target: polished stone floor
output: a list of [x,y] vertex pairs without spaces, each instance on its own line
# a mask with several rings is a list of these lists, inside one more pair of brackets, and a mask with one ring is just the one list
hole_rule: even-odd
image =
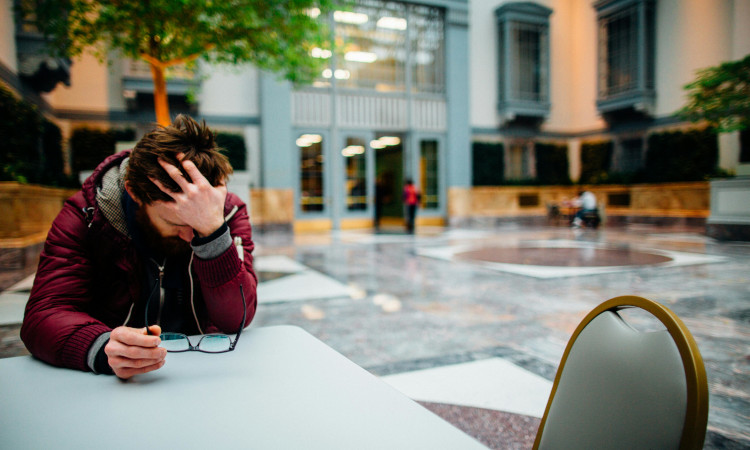
[[[285,324],[300,326],[378,377],[492,448],[530,448],[543,413],[557,366],[571,333],[586,313],[603,301],[619,295],[638,295],[663,303],[677,313],[692,332],[703,355],[709,381],[710,398],[709,421],[705,448],[750,448],[750,242],[717,242],[692,229],[670,229],[642,226],[588,230],[507,226],[500,228],[466,229],[422,228],[414,235],[352,231],[305,235],[256,234],[256,266],[262,281],[258,290],[260,306],[252,327]],[[22,281],[0,294],[0,357],[26,353],[18,339],[18,328],[29,279]],[[630,318],[638,325],[641,317]]]

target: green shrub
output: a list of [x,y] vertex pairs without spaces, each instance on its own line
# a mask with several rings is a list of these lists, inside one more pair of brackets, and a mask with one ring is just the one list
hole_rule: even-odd
[[244,136],[238,134],[219,132],[216,135],[216,142],[217,146],[223,149],[223,153],[227,156],[231,165],[234,170],[246,170],[246,149]]
[[711,127],[701,130],[696,130],[656,133],[649,136],[644,173],[644,182],[654,182],[701,181],[709,178],[717,174],[718,150],[718,140],[715,131]]
[[11,181],[27,182],[41,178],[42,167],[40,141],[43,129],[42,116],[34,105],[26,101],[18,99],[9,91],[0,86],[0,134],[3,140],[0,155],[0,180]]
[[613,145],[612,141],[605,141],[601,142],[593,142],[583,143],[581,147],[581,174],[579,180],[579,184],[600,184],[608,182],[608,173],[611,163],[613,151]]
[[72,155],[73,165],[73,171],[76,172],[95,169],[105,158],[115,153],[117,141],[132,141],[135,137],[135,131],[131,129],[112,129],[106,130],[81,127],[74,130],[70,139],[70,147]]
[[572,184],[569,173],[568,149],[566,145],[540,144],[538,142],[535,146],[535,152],[537,180],[540,185],[568,185]]
[[472,165],[473,177],[472,184],[475,186],[496,186],[504,184],[504,147],[502,143],[490,143],[474,142],[472,145]]

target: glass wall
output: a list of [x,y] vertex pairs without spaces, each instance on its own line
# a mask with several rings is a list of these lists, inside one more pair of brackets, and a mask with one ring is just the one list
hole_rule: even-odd
[[367,190],[366,167],[366,154],[367,144],[363,139],[354,137],[348,137],[345,142],[345,146],[342,150],[342,155],[345,159],[345,171],[346,209],[349,211],[363,211],[367,209]]
[[420,182],[423,195],[422,203],[422,207],[426,209],[437,209],[439,206],[439,193],[438,150],[438,140],[422,140],[420,143],[420,170],[421,178]]
[[[385,92],[406,92],[408,77],[414,92],[443,93],[445,85],[444,76],[444,15],[442,9],[426,6],[370,0],[359,0],[350,11],[335,11],[333,15],[333,27],[335,35],[336,49],[335,68],[333,63],[323,70],[315,85],[327,87],[333,77],[340,88],[367,89]],[[331,49],[315,49],[312,56],[333,60]]]
[[324,188],[324,167],[323,144],[322,136],[315,134],[303,134],[296,140],[296,144],[299,150],[300,160],[300,209],[305,212],[321,212],[325,211]]

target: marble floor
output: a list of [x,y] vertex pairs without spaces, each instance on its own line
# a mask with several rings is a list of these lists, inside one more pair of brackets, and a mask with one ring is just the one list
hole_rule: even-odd
[[[501,228],[468,229],[420,228],[415,235],[400,235],[396,229],[378,235],[364,230],[302,235],[257,233],[255,260],[260,277],[258,313],[251,327],[285,324],[298,325],[397,389],[491,448],[530,448],[545,407],[557,366],[571,333],[586,313],[603,301],[619,295],[638,295],[663,303],[679,315],[693,333],[703,356],[709,381],[710,403],[706,449],[750,448],[750,242],[717,242],[692,229],[670,229],[642,226],[588,230],[505,226]],[[18,282],[0,294],[0,357],[26,353],[17,335],[30,280],[19,276]]]

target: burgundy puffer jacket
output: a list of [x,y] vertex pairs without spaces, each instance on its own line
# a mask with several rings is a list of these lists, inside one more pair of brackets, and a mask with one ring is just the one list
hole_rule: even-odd
[[[126,151],[108,157],[85,182],[82,189],[67,201],[52,225],[42,252],[38,269],[26,310],[21,332],[22,340],[33,355],[53,365],[88,371],[87,353],[93,342],[103,333],[125,324],[135,302],[143,296],[142,266],[146,263],[136,250],[129,237],[116,229],[104,215],[96,200],[97,187],[101,187],[104,174],[111,169],[119,167],[130,152]],[[239,208],[228,222],[232,238],[240,237],[245,261],[240,259],[236,245],[231,245],[222,255],[210,260],[202,260],[195,255],[192,265],[195,309],[203,333],[220,332],[235,333],[242,318],[242,302],[239,289],[241,283],[245,295],[247,312],[245,325],[250,323],[255,313],[257,279],[253,269],[251,254],[254,248],[246,205],[233,194],[228,194],[225,204],[225,216],[235,207]]]

